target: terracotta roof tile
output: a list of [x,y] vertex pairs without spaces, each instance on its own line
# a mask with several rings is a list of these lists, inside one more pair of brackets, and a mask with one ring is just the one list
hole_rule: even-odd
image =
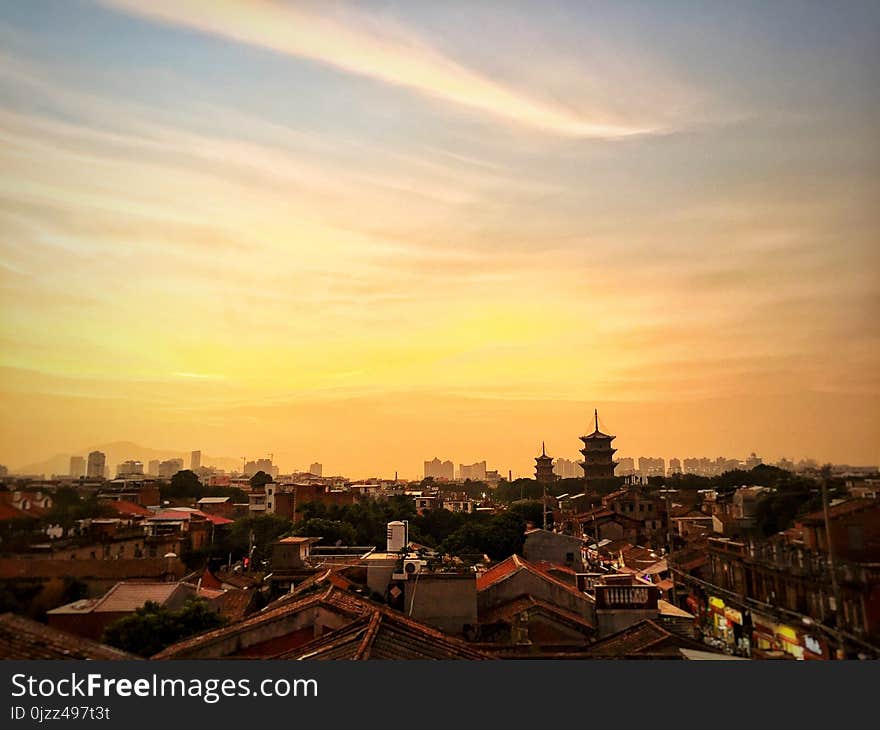
[[133,612],[148,602],[153,602],[163,605],[180,592],[195,594],[194,587],[174,582],[134,582],[124,581],[116,584],[101,597],[97,599],[76,601],[48,611],[49,614],[68,614]]
[[138,504],[129,501],[121,500],[110,500],[103,503],[115,510],[118,514],[130,516],[138,516],[145,517],[152,516],[154,513],[150,510]]
[[107,660],[138,659],[136,657],[114,648],[46,626],[35,621],[10,613],[0,614],[0,659],[76,659]]
[[[839,517],[866,509],[876,509],[880,508],[880,500],[864,498],[857,498],[848,500],[838,504],[829,506],[828,511],[830,520]],[[820,510],[803,516],[795,520],[797,525],[810,524],[824,524],[824,513]]]
[[645,619],[606,637],[588,647],[589,655],[600,658],[650,657],[654,656],[681,659],[679,651],[681,647],[707,651],[707,646],[669,631],[653,620]]
[[273,657],[278,659],[311,660],[345,659],[353,660],[487,660],[489,656],[458,639],[447,636],[436,630],[390,609],[377,606],[367,614],[345,626],[293,650]]
[[590,600],[588,596],[580,591],[574,586],[566,583],[515,554],[508,558],[477,577],[477,591],[480,592],[508,578],[521,570],[525,570],[536,576],[557,586],[575,595],[584,600]]
[[594,630],[594,626],[582,616],[578,614],[529,595],[523,595],[496,606],[480,615],[480,624],[489,624],[501,621],[509,621],[526,610],[538,608],[568,623],[577,625],[579,629],[585,629],[591,632]]

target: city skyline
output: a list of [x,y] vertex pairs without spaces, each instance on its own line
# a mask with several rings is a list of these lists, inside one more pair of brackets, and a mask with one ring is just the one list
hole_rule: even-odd
[[542,440],[551,454],[572,458],[597,406],[623,455],[783,457],[855,464],[880,462],[880,335],[877,328],[880,104],[873,75],[880,10],[875,3],[846,2],[846,9],[797,2],[709,4],[456,3],[266,3],[105,0],[0,4],[0,232],[0,407],[16,416],[0,423],[0,463],[15,468],[88,445],[127,439],[161,449],[177,443],[233,458],[274,453],[279,464],[323,463],[334,473],[413,475],[433,455],[529,475]]
[[[189,452],[185,449],[157,449],[129,442],[116,442],[57,454],[43,461],[11,468],[10,473],[26,475],[43,474],[48,478],[52,476],[75,476],[85,467],[86,455],[101,454],[106,457],[106,471],[114,473],[125,464],[136,462],[151,476],[159,476],[158,465],[177,461],[181,468],[193,468],[184,464],[186,454],[202,454],[201,449]],[[750,469],[756,463],[797,467],[799,463],[812,463],[817,467],[830,462],[808,454],[784,455],[770,459],[753,451],[746,455],[726,454],[706,454],[648,455],[629,452],[615,455],[618,464],[616,476],[644,473],[649,475],[657,472],[658,462],[663,463],[664,474],[680,470],[686,473],[697,473],[687,467],[687,462],[703,462],[703,467],[709,464],[713,474],[718,472],[719,463],[726,462],[727,466],[738,462],[739,468]],[[386,468],[370,472],[356,471],[352,472],[332,471],[334,475],[356,479],[375,478],[388,478],[390,471],[404,480],[418,480],[429,475],[455,481],[463,479],[460,475],[461,468],[481,467],[503,479],[511,472],[514,479],[533,476],[534,466],[531,472],[482,458],[470,464],[435,454],[432,458],[423,460],[421,469]],[[274,459],[275,453],[264,456],[246,457],[210,456],[201,467],[227,473],[240,473],[240,466],[245,460],[251,473],[269,464],[274,474],[316,474],[322,470],[323,463],[313,461],[305,467],[297,461],[295,467],[283,454],[281,463]],[[579,452],[572,455],[564,452],[548,454],[559,477],[580,479],[583,475],[580,465],[584,457]],[[877,466],[873,463],[837,461],[833,464],[856,467]],[[70,463],[70,469],[48,468],[49,464]],[[565,472],[574,466],[573,474],[563,473],[556,468],[557,461]],[[114,460],[107,456],[104,450],[120,454]],[[541,442],[542,452],[546,454],[546,442]],[[161,454],[161,458],[149,458]],[[639,462],[645,462],[644,469]]]

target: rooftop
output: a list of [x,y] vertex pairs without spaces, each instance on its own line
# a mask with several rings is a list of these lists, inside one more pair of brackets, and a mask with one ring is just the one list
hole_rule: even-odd
[[653,620],[645,619],[606,637],[591,645],[588,649],[589,654],[597,658],[664,658],[681,659],[680,648],[707,651],[707,646],[696,641],[671,632]]
[[108,500],[103,502],[121,515],[148,517],[154,514],[152,511],[138,504],[124,500]]
[[[829,519],[834,519],[858,512],[864,510],[880,508],[880,501],[875,499],[863,498],[858,498],[845,501],[828,507]],[[796,524],[805,525],[811,525],[824,524],[824,512],[819,510],[796,519]]]
[[58,630],[24,617],[9,613],[0,614],[0,659],[31,659],[52,660],[56,659],[107,660],[136,659],[137,658],[115,648]]
[[192,588],[176,582],[145,582],[141,583],[124,581],[116,584],[102,597],[95,599],[84,599],[73,602],[48,611],[49,615],[71,614],[108,613],[133,612],[148,602],[164,604],[180,591],[194,592]]
[[573,594],[584,600],[590,600],[588,596],[572,585],[564,582],[549,573],[545,570],[525,560],[518,555],[515,554],[494,566],[477,577],[477,592],[483,591],[521,571],[524,570]]

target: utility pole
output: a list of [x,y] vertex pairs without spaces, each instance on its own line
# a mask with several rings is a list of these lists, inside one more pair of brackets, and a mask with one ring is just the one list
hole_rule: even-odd
[[828,491],[828,483],[830,476],[830,470],[826,467],[822,469],[821,485],[825,533],[828,557],[828,564],[831,575],[832,593],[834,598],[835,624],[835,632],[838,642],[837,654],[840,659],[845,658],[845,654],[842,633],[840,629],[840,618],[842,614],[840,598],[840,592],[835,565],[830,526]]
[[546,483],[543,488],[542,497],[543,521],[543,529],[546,530],[547,528],[547,507],[546,498],[547,494],[546,489]]
[[671,517],[671,509],[669,495],[672,490],[665,488],[663,490],[665,499],[666,509],[665,517],[667,524],[667,551],[666,555],[667,567],[672,581],[672,585],[670,597],[672,599],[671,604],[676,605],[675,579],[675,575],[673,570],[671,557],[673,545],[673,537]]

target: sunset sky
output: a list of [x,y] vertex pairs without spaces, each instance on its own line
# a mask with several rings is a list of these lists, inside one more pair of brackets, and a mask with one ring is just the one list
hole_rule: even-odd
[[880,463],[880,4],[873,2],[289,2],[214,0],[0,1],[0,462],[11,468],[114,440],[251,459],[273,452],[283,471],[322,461],[328,473],[420,477],[422,461],[437,456],[527,475],[544,439],[550,455],[574,458],[595,406],[623,456],[806,457],[856,464]]

